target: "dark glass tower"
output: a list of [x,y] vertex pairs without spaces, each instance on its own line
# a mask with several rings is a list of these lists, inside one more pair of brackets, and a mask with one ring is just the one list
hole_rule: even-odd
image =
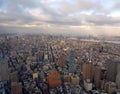
[[71,50],[69,56],[68,57],[68,61],[67,59],[68,63],[68,68],[70,73],[71,71],[71,73],[75,72],[76,68],[76,63],[75,65],[76,61],[75,58],[76,60],[75,55],[75,54],[73,50]]

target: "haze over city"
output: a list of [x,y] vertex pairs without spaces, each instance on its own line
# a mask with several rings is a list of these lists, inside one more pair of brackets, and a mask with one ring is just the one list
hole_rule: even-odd
[[120,0],[0,0],[0,94],[120,94]]
[[41,33],[60,34],[65,34],[82,36],[86,36],[90,35],[95,36],[120,36],[120,5],[120,1],[118,0],[0,0],[0,32],[3,33],[14,33]]

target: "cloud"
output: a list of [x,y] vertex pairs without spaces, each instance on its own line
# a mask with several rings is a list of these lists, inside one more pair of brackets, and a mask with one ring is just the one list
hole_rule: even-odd
[[116,0],[115,4],[114,4],[113,8],[117,10],[120,10],[120,1],[118,0]]
[[115,17],[117,18],[114,17],[102,15],[95,15],[93,16],[87,17],[86,20],[88,23],[93,23],[95,25],[101,25],[101,26],[106,25],[110,25],[110,26],[114,25],[117,26],[115,25],[119,26],[120,24],[120,18],[118,17],[119,18]]
[[[114,3],[111,4],[111,7],[108,7],[107,2],[109,2],[109,0],[105,0],[107,1],[101,0],[53,0],[0,0],[0,31],[2,32],[6,32],[4,31],[10,32],[14,31],[15,32],[36,32],[57,33],[61,34],[60,33],[80,35],[87,35],[92,34],[96,36],[99,35],[119,35],[120,37],[120,16],[113,16],[115,11],[119,9],[118,3],[119,4],[120,3],[118,0],[114,0]],[[104,1],[106,4],[106,7],[104,3]]]

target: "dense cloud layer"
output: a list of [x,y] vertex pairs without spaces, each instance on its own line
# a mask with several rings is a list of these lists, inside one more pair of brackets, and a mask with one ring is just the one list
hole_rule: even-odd
[[97,36],[101,35],[120,36],[120,14],[119,10],[120,8],[119,4],[120,4],[119,0],[0,0],[0,32],[22,32],[22,33],[26,32],[30,32],[34,33],[34,32],[38,33],[39,32],[52,33],[56,33],[60,34],[62,33],[66,34],[83,35],[92,35]]

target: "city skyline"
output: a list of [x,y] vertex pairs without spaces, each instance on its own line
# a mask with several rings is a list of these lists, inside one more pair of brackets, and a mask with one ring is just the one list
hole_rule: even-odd
[[6,32],[25,33],[48,33],[61,34],[80,35],[91,35],[96,36],[96,37],[101,35],[108,36],[120,36],[120,11],[119,13],[120,5],[120,1],[118,0],[0,0],[0,31],[1,33]]

